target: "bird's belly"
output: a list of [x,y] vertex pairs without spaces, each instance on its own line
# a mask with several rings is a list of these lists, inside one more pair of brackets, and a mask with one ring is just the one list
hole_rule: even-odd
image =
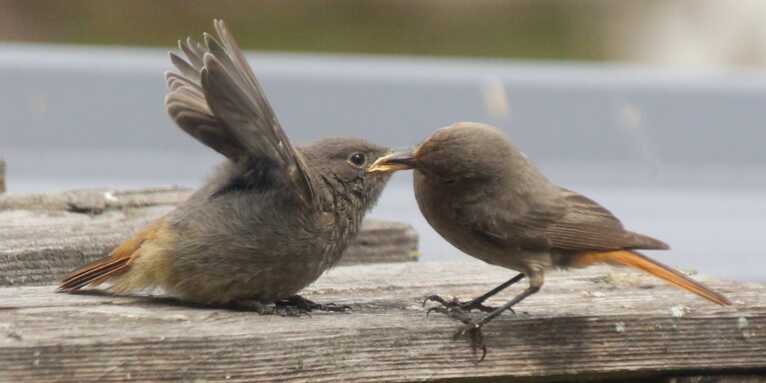
[[200,244],[196,239],[195,243],[178,246],[174,257],[172,279],[162,286],[185,299],[203,303],[223,303],[240,300],[254,300],[266,303],[293,295],[314,281],[337,261],[345,247],[345,238],[337,239],[329,244],[319,233],[312,237],[304,232],[304,236],[263,236],[259,239],[257,233],[250,233],[249,237],[239,233],[227,233],[209,234],[204,244]]
[[551,254],[546,251],[533,251],[503,246],[486,238],[476,233],[466,231],[461,228],[451,227],[446,226],[434,227],[437,232],[451,244],[466,254],[490,264],[507,268],[521,272],[528,273],[534,270],[543,270],[551,268],[553,264],[553,260]]
[[466,254],[490,264],[528,273],[533,270],[541,270],[550,268],[553,262],[551,254],[546,251],[531,251],[509,246],[496,239],[473,230],[461,223],[466,219],[458,214],[456,209],[450,208],[453,202],[454,195],[440,187],[429,184],[427,180],[416,172],[415,179],[415,189],[416,199],[422,214],[433,228],[448,242]]
[[524,260],[530,255],[522,250],[514,248],[508,248],[500,246],[475,233],[466,231],[461,228],[449,227],[435,227],[435,229],[444,239],[464,253],[478,259],[490,264],[504,267],[519,271],[523,271],[527,268]]
[[449,195],[442,195],[439,190],[435,190],[421,183],[416,175],[415,189],[417,201],[422,214],[434,229],[438,233],[448,242],[466,254],[491,264],[521,271],[525,271],[525,266],[522,261],[522,252],[518,249],[511,249],[499,245],[476,232],[469,230],[466,226],[461,224],[462,217],[457,216],[454,210],[449,208]]
[[327,269],[320,254],[315,257],[308,257],[302,254],[294,261],[266,262],[259,261],[257,256],[251,256],[253,260],[237,267],[219,267],[215,270],[205,269],[200,268],[183,274],[185,278],[177,281],[170,286],[170,290],[189,300],[206,303],[223,303],[241,300],[254,300],[266,303],[293,295],[313,282]]

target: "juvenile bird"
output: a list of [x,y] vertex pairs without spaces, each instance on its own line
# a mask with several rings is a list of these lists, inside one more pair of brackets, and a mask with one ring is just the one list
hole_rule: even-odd
[[[459,333],[470,333],[476,346],[483,347],[480,328],[491,320],[527,297],[539,291],[543,284],[545,272],[551,269],[579,268],[601,263],[637,268],[719,305],[730,305],[728,299],[677,271],[638,253],[638,249],[664,250],[669,248],[664,242],[627,230],[611,212],[587,197],[553,184],[496,128],[479,123],[461,122],[438,130],[412,151],[395,153],[379,158],[367,171],[371,173],[389,173],[399,170],[414,169],[414,186],[416,199],[422,213],[431,226],[450,243],[467,254],[491,264],[517,270],[521,273],[483,295],[465,303],[433,296],[426,299],[441,303],[447,309],[440,310],[467,324]],[[529,279],[529,288],[499,308],[484,306],[483,301],[525,277]],[[478,319],[472,319],[464,312],[476,309],[489,313]]]
[[182,130],[227,158],[207,183],[174,210],[143,229],[112,251],[109,256],[85,266],[66,277],[59,290],[69,292],[109,282],[111,291],[119,294],[158,286],[185,301],[204,304],[227,304],[247,301],[295,305],[305,309],[326,308],[295,295],[338,261],[350,240],[356,236],[365,213],[375,204],[389,176],[365,172],[371,162],[390,151],[359,139],[325,139],[303,147],[293,147],[283,131],[259,84],[235,41],[222,21],[214,21],[219,40],[205,33],[203,45],[189,39],[178,43],[187,60],[173,53],[169,55],[178,72],[167,72],[168,93],[165,100],[166,110]]

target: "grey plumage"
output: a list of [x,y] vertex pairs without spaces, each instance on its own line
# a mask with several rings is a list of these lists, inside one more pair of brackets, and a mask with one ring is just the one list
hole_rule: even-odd
[[291,296],[315,280],[326,270],[336,264],[349,242],[357,233],[364,215],[375,204],[389,176],[366,174],[365,168],[389,150],[359,139],[342,138],[322,140],[296,149],[288,140],[258,82],[233,38],[220,20],[214,24],[220,41],[205,33],[203,45],[189,39],[178,43],[186,59],[171,52],[170,57],[178,72],[167,72],[168,93],[165,101],[167,111],[180,128],[199,141],[228,158],[206,184],[168,215],[115,250],[110,257],[87,266],[64,279],[61,289],[68,291],[109,281],[116,293],[151,287],[160,287],[186,300],[203,303],[225,303],[242,300],[270,302]]

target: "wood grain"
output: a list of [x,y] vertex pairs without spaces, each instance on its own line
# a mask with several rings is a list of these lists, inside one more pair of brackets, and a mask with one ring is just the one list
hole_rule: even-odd
[[[93,260],[102,257],[144,225],[168,212],[179,202],[188,197],[190,190],[174,188],[157,188],[134,191],[90,190],[40,194],[5,194],[0,197],[0,286],[16,286],[48,284],[58,280],[67,273]],[[417,259],[417,235],[412,227],[402,223],[366,219],[359,234],[349,247],[341,260],[341,264],[412,261]]]
[[[294,381],[335,382],[469,380],[485,379],[493,381],[513,378],[530,381],[589,379],[639,379],[666,380],[672,376],[727,376],[766,369],[766,285],[702,280],[735,301],[735,306],[719,307],[650,278],[626,270],[601,268],[549,275],[543,290],[517,308],[518,315],[504,314],[485,328],[489,352],[485,361],[477,365],[466,341],[451,339],[458,324],[436,313],[426,318],[421,298],[435,292],[469,299],[510,277],[510,271],[475,262],[453,263],[402,263],[339,267],[326,274],[306,291],[306,296],[317,301],[352,305],[352,313],[316,313],[309,317],[284,317],[212,308],[186,307],[163,298],[55,294],[52,286],[0,288],[0,381],[26,382],[193,381]],[[524,288],[523,283],[489,302],[496,305]]]
[[766,382],[766,375],[738,374],[740,375],[724,375],[702,376],[699,375],[695,376],[671,377],[666,380],[667,383],[761,383]]
[[5,192],[6,190],[6,183],[5,178],[6,168],[6,164],[4,160],[0,158],[0,194]]

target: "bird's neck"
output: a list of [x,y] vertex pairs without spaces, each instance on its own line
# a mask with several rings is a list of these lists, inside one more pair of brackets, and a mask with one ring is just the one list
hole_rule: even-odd
[[348,184],[331,175],[321,175],[321,181],[324,186],[321,201],[322,210],[334,214],[336,218],[336,225],[351,231],[356,232],[367,210],[368,203],[363,192],[355,190],[355,185]]

